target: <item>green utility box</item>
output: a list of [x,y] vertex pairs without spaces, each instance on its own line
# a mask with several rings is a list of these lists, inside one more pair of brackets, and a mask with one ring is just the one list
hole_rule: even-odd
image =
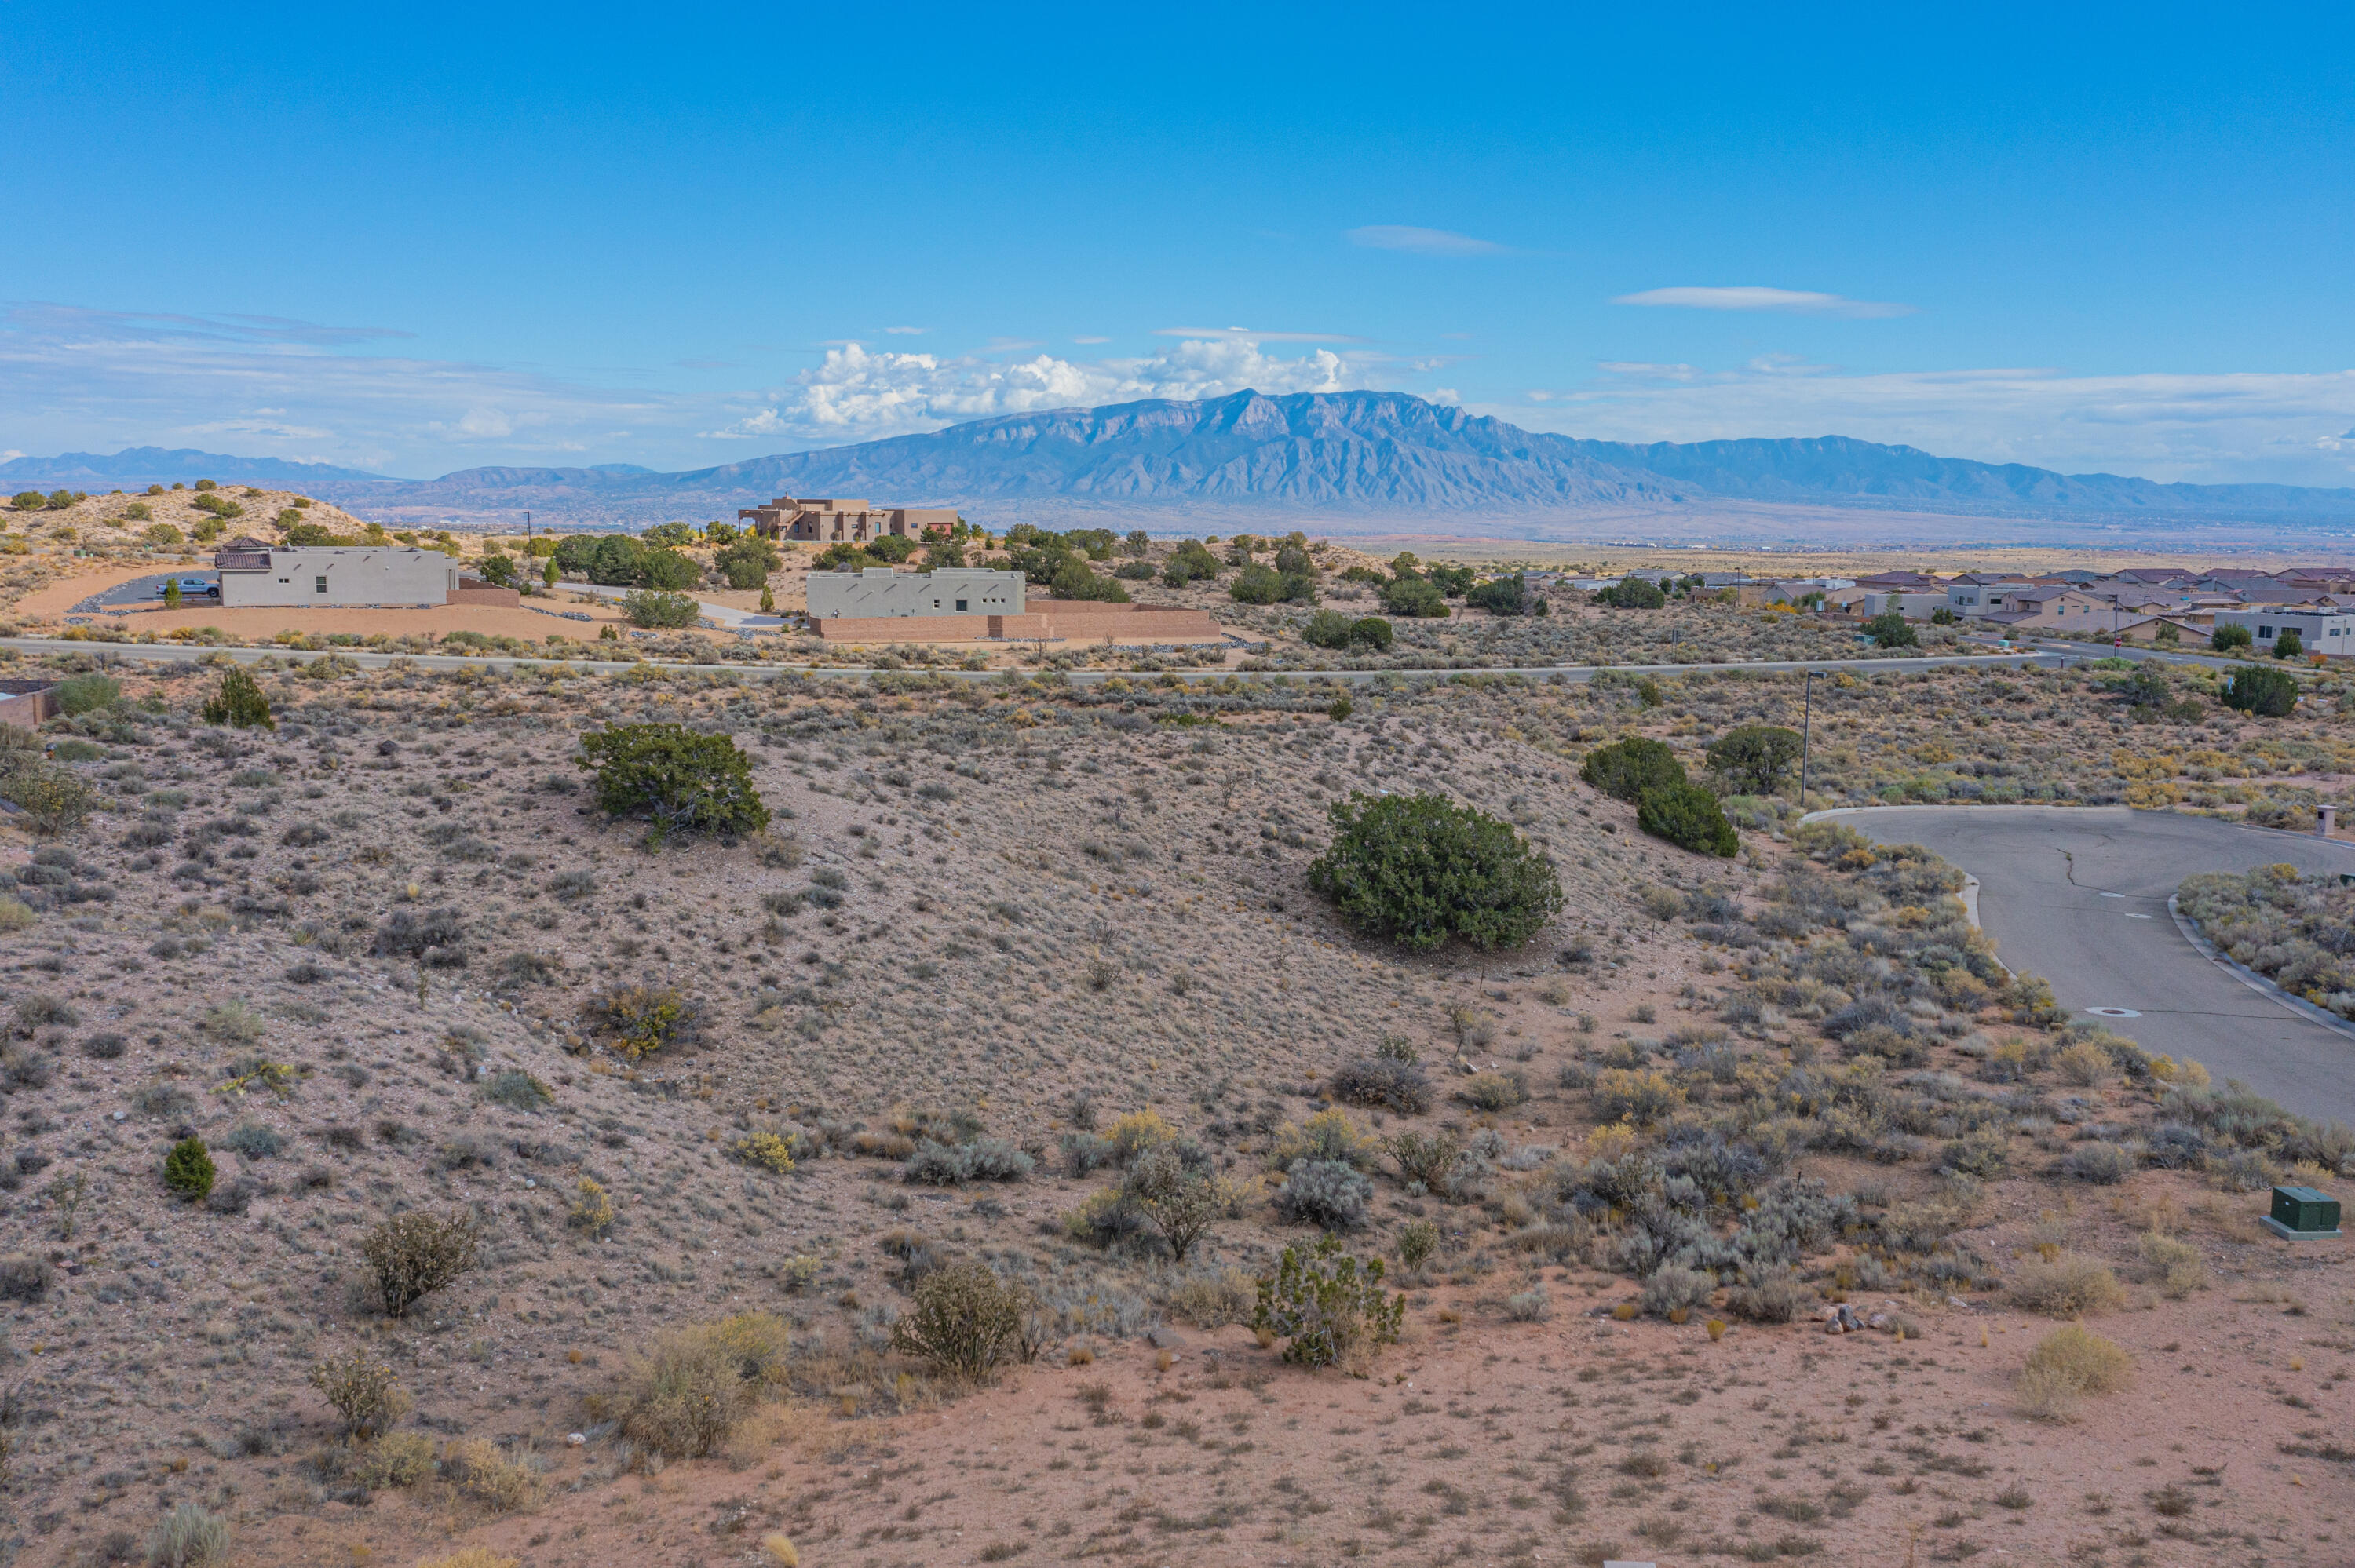
[[2339,1202],[2309,1186],[2277,1185],[2272,1189],[2272,1210],[2263,1222],[2273,1233],[2288,1239],[2311,1239],[2340,1236],[2340,1206]]

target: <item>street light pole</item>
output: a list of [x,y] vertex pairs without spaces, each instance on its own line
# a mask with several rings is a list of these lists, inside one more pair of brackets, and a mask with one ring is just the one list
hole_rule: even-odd
[[1800,805],[1803,818],[1806,810],[1807,781],[1811,746],[1811,705],[1812,682],[1821,672],[1810,669],[1806,672],[1803,686],[1803,745]]

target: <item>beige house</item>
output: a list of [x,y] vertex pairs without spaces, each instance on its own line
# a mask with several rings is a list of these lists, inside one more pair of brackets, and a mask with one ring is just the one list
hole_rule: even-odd
[[822,498],[797,499],[782,495],[764,506],[739,510],[738,517],[758,535],[767,538],[829,543],[863,543],[888,534],[919,540],[930,533],[947,534],[959,520],[954,508],[876,508],[864,499]]
[[1028,579],[1022,571],[944,567],[929,572],[899,572],[887,567],[851,571],[814,571],[806,577],[807,615],[814,620],[953,616],[984,617],[1024,614]]
[[442,552],[401,546],[290,547],[241,539],[215,556],[223,608],[268,607],[278,608],[416,607],[474,603],[517,606],[520,595],[464,574],[456,560]]

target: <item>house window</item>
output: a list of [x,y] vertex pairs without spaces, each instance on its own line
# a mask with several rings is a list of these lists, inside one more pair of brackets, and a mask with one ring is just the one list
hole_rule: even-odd
[[2269,626],[2261,624],[2257,630],[2257,634],[2260,639],[2271,639],[2274,635],[2273,629]]
[[328,579],[325,575],[314,577],[314,592],[323,594],[328,592]]
[[962,599],[955,600],[955,609],[957,612],[965,612],[968,609],[968,600]]

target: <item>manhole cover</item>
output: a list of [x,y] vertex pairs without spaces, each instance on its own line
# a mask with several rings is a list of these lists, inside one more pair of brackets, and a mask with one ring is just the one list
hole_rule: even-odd
[[2093,1015],[2109,1018],[2134,1018],[2142,1016],[2137,1010],[2111,1006],[2087,1008],[2087,1012]]

